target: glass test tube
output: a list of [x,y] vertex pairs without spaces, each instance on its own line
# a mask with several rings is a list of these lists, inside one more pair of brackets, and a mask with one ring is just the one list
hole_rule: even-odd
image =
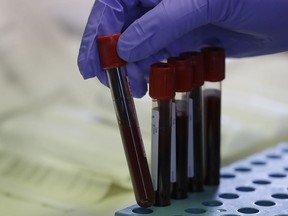
[[204,106],[204,165],[205,175],[204,179],[206,185],[218,185],[220,180],[220,176],[221,154],[221,111],[221,82],[225,77],[225,53],[223,48],[217,47],[209,47],[202,49],[204,59],[205,81],[203,94]]
[[131,178],[136,201],[140,207],[148,207],[153,205],[155,200],[155,196],[148,164],[142,140],[133,99],[131,95],[126,74],[125,62],[118,56],[116,49],[117,42],[120,34],[114,34],[97,38],[99,54],[102,68],[106,70],[108,75],[109,85],[113,101],[119,128]]
[[170,205],[170,166],[171,158],[170,160],[171,150],[171,120],[172,100],[175,95],[175,78],[174,67],[166,63],[156,63],[151,65],[150,75],[149,80],[149,94],[152,99],[152,146],[151,150],[152,154],[152,180],[156,196],[155,201],[155,206],[166,206]]
[[191,126],[192,122],[192,117],[189,106],[192,107],[191,101],[189,98],[189,93],[192,88],[192,74],[189,68],[189,62],[185,58],[177,57],[173,57],[166,60],[175,67],[175,89],[176,93],[175,97],[176,113],[176,182],[172,184],[172,190],[171,197],[177,199],[183,199],[187,197],[188,187],[188,179],[189,175],[193,176],[194,174],[193,167],[188,162],[189,148],[191,151],[190,143],[191,145],[192,138],[188,132]]
[[202,93],[202,87],[200,87],[204,84],[204,80],[203,55],[199,52],[184,52],[179,55],[187,59],[190,63],[190,67],[192,71],[193,81],[192,80],[193,86],[189,96],[193,102],[192,110],[193,114],[193,124],[192,131],[188,132],[193,134],[193,155],[188,155],[188,161],[190,157],[194,162],[194,176],[188,179],[188,192],[199,192],[203,191],[203,113],[202,106],[203,108]]

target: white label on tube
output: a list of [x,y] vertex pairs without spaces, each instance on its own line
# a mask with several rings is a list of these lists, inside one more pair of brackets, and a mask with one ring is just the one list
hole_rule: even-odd
[[172,102],[172,106],[171,123],[171,166],[170,177],[170,181],[174,183],[175,181],[176,183],[176,107],[175,102]]
[[189,99],[188,104],[188,171],[188,177],[190,178],[194,176],[194,140],[193,123],[193,100],[191,99]]
[[159,139],[159,112],[157,109],[153,109],[152,112],[152,132],[151,130],[152,137],[151,144],[152,142],[151,155],[151,174],[153,186],[155,191],[157,191],[158,187],[158,157]]

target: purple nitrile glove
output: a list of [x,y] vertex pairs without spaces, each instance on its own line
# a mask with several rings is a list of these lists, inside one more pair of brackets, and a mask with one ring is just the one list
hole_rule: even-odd
[[[96,76],[104,85],[108,86],[108,81],[106,72],[101,69],[96,40],[97,37],[122,32],[125,28],[151,8],[158,4],[161,0],[96,0],[93,7],[88,20],[83,36],[79,52],[78,61],[78,65],[81,73],[85,80]],[[127,71],[131,87],[133,90],[133,96],[138,97],[142,96],[147,90],[147,81],[140,77],[133,74],[129,75],[132,70],[133,66],[132,64],[126,67],[130,68]]]
[[[124,31],[119,40],[118,45],[118,54],[125,60],[130,62],[128,71],[133,69],[133,76],[143,78],[148,81],[149,65],[157,60],[165,59],[170,56],[175,56],[184,51],[189,51],[198,50],[204,46],[210,45],[223,47],[226,51],[226,56],[231,57],[241,57],[271,54],[288,50],[288,29],[287,25],[288,15],[288,1],[282,0],[163,0],[159,4],[133,23]],[[135,85],[133,91],[145,93],[145,87]]]

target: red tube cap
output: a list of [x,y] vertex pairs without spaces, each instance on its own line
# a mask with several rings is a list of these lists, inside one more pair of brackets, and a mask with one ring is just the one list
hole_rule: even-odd
[[207,81],[214,82],[218,82],[224,80],[225,76],[225,52],[223,48],[219,47],[205,47],[207,48],[203,48],[202,51],[204,59],[204,63],[205,79]]
[[185,53],[181,53],[180,56],[185,58],[190,62],[190,66],[192,71],[193,80],[192,81],[193,87],[198,87],[203,85],[205,80],[204,77],[204,70],[203,59],[203,55],[199,52],[183,52]]
[[193,79],[189,61],[187,59],[180,57],[172,57],[167,59],[168,63],[172,64],[175,68],[175,78],[176,76],[175,83],[175,91],[178,92],[187,92],[192,90],[192,79]]
[[126,64],[126,62],[120,58],[118,54],[116,49],[118,40],[121,34],[119,33],[117,34],[113,34],[100,37],[97,38],[98,48],[101,65],[103,69],[109,69],[117,67],[125,66]]
[[175,96],[175,71],[173,66],[169,64],[165,63],[156,63],[151,65],[150,69],[149,86],[149,94],[151,98],[156,99],[173,99]]

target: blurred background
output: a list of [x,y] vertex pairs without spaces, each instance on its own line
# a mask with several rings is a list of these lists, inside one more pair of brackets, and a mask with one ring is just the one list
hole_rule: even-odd
[[[109,90],[95,79],[83,80],[77,68],[77,56],[82,34],[94,0],[0,0],[0,180],[0,214],[12,216],[37,215],[95,215],[108,216],[120,209],[135,203],[120,137]],[[288,66],[287,53],[252,58],[227,60],[227,77],[223,83],[222,120],[222,166],[283,141],[288,141],[288,103],[287,90]],[[147,95],[143,98],[135,100],[138,116],[147,154],[150,155],[150,99]]]

